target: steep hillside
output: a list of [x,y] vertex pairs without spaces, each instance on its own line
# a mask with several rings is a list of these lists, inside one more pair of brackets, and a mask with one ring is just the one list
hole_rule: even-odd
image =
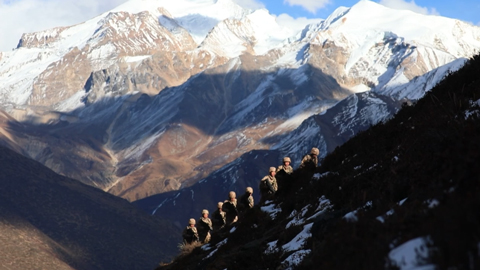
[[233,227],[212,235],[212,242],[157,269],[386,269],[480,269],[480,218],[478,210],[480,206],[480,109],[480,56],[475,56],[459,71],[450,74],[430,92],[412,106],[405,104],[394,118],[384,123],[380,123],[359,134],[326,156],[321,165],[314,171],[296,170],[291,178],[279,178],[284,183],[275,199],[262,206],[257,206]]
[[0,241],[0,269],[70,269],[81,270],[104,269],[140,269],[145,270],[155,268],[159,260],[168,260],[176,253],[178,241],[175,236],[181,232],[169,223],[146,214],[124,200],[74,180],[59,175],[35,161],[26,158],[8,149],[0,147]]

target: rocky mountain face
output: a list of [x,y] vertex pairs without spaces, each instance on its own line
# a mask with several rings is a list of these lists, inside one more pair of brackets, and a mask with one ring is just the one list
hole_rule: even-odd
[[[369,1],[362,1],[350,8],[340,8],[328,18],[298,30],[278,23],[266,10],[244,10],[229,0],[197,1],[132,0],[117,8],[81,24],[24,35],[15,51],[2,53],[0,60],[0,101],[6,117],[1,132],[2,144],[38,161],[59,173],[133,201],[161,193],[172,192],[194,184],[253,150],[277,150],[279,156],[290,155],[297,160],[314,145],[320,147],[323,156],[359,131],[388,118],[397,111],[402,102],[419,99],[448,73],[458,69],[480,48],[480,29],[459,21],[435,16],[424,16],[405,11],[392,10]],[[239,179],[239,188],[254,180]],[[146,208],[155,208],[161,203],[157,201]]]
[[154,269],[160,261],[169,261],[177,252],[179,230],[169,222],[149,215],[122,199],[100,190],[57,174],[36,161],[29,159],[5,147],[0,147],[0,161],[2,165],[0,172],[0,238],[2,242],[0,249],[0,269],[73,269],[77,270],[106,269]]
[[[280,187],[274,198],[240,215],[237,222],[213,233],[211,242],[196,248],[186,249],[173,262],[159,266],[157,270],[180,269],[414,269],[476,269],[480,268],[479,226],[480,186],[478,161],[480,157],[480,55],[476,55],[460,70],[450,74],[422,98],[413,104],[405,103],[395,116],[360,133],[328,154],[316,169],[297,169],[290,175],[276,176]],[[195,194],[191,188],[191,197],[197,199],[197,191],[207,188],[208,182],[219,184],[223,178],[231,186],[236,179],[247,179],[255,171],[249,168],[248,173],[232,166],[230,170],[218,171],[219,180],[212,178],[199,182]],[[345,106],[370,101],[364,108],[381,101],[370,93],[366,96],[350,97],[344,100]],[[190,193],[186,190],[178,195],[177,203],[188,211],[184,201]],[[259,159],[259,163],[265,162],[265,154],[251,152],[251,159]],[[329,126],[330,131],[341,132],[342,127],[334,124]],[[314,116],[309,121],[325,126]],[[171,204],[167,199],[165,205]]]

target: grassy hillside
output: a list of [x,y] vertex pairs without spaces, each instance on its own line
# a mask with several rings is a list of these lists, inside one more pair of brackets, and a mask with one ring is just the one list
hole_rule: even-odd
[[0,152],[0,225],[0,269],[74,269],[78,270],[107,269],[154,269],[160,260],[168,260],[176,253],[178,240],[176,236],[181,233],[173,225],[151,216],[136,208],[125,200],[57,174],[37,162],[24,157],[8,149],[1,147]]
[[[475,56],[460,70],[448,76],[422,99],[412,106],[405,105],[395,117],[387,122],[376,125],[358,135],[328,155],[316,171],[296,171],[290,179],[279,179],[291,184],[277,196],[273,205],[279,211],[274,218],[265,206],[262,211],[258,205],[237,223],[233,232],[224,231],[213,236],[212,243],[181,257],[157,269],[370,269],[398,269],[397,265],[390,259],[392,250],[413,239],[428,239],[425,249],[416,251],[418,264],[435,265],[440,269],[480,269],[480,263],[480,98],[480,56]],[[303,261],[292,266],[290,256],[301,254],[284,248],[305,231],[306,225],[291,225],[296,213],[302,213],[304,224],[309,224],[308,237],[301,245],[305,255]],[[347,213],[354,219],[344,218]],[[328,200],[329,208],[323,205]]]

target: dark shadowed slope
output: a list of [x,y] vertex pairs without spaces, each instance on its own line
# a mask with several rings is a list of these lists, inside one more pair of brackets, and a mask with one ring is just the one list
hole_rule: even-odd
[[291,185],[266,206],[258,207],[238,222],[234,229],[213,235],[211,243],[179,257],[170,264],[164,265],[158,269],[368,269],[480,269],[480,56],[476,56],[460,70],[449,75],[422,99],[412,106],[404,106],[394,118],[385,123],[378,124],[356,136],[329,154],[315,172],[295,171],[290,181]]
[[75,269],[79,270],[104,269],[153,269],[161,260],[169,260],[176,251],[178,230],[170,224],[147,214],[131,205],[127,201],[76,181],[59,175],[37,162],[24,157],[8,149],[0,147],[0,269]]

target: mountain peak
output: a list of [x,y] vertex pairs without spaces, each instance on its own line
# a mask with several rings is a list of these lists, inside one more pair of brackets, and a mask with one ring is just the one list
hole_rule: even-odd
[[200,44],[206,36],[210,30],[220,22],[226,19],[240,19],[253,11],[244,9],[231,0],[178,0],[174,1],[162,0],[131,0],[114,9],[113,11],[125,11],[131,13],[136,13],[147,10],[158,16],[163,15],[158,12],[158,7],[168,11],[177,22],[190,33],[196,42]]

